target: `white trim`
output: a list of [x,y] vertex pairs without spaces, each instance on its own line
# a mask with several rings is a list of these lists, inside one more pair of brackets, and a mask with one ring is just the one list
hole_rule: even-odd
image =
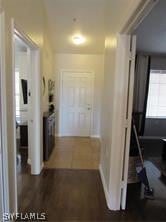
[[41,164],[43,160],[43,151],[42,146],[43,148],[43,142],[42,137],[43,139],[42,116],[41,95],[41,83],[40,62],[40,53],[39,49],[33,49],[35,50],[31,50],[31,68],[32,66],[31,74],[32,72],[31,80],[32,78],[31,87],[32,100],[31,109],[32,107],[31,114],[30,112],[31,117],[29,120],[29,125],[32,129],[31,134],[31,144],[32,146],[30,150],[31,168],[31,174],[35,175],[39,175],[42,169]]
[[[41,83],[40,62],[40,51],[38,46],[22,31],[18,28],[18,25],[16,25],[14,19],[12,19],[12,20],[13,33],[12,31],[13,39],[15,35],[19,38],[26,44],[28,48],[28,52],[29,64],[31,64],[31,67],[29,69],[29,81],[31,81],[31,95],[32,93],[31,101],[32,99],[30,115],[28,119],[28,129],[29,127],[28,134],[29,150],[28,154],[29,158],[31,161],[31,174],[36,175],[40,174],[41,170],[42,170],[41,166],[42,158],[42,148],[41,150],[42,144],[42,121],[41,100]],[[13,76],[15,76],[15,63],[13,60]],[[13,40],[13,59],[14,57],[14,39]],[[13,96],[14,106],[15,108],[15,102],[14,93],[13,91]],[[13,78],[13,88],[15,91],[14,82],[15,80]],[[14,113],[14,121],[15,119],[15,111]],[[15,139],[15,135],[14,133],[14,137]],[[15,133],[15,128],[14,131]]]
[[99,135],[92,135],[89,137],[94,138],[100,139],[102,137]]
[[[15,116],[16,118],[15,101],[15,71],[14,73],[15,67],[15,58],[14,49],[15,51],[14,42],[14,21],[15,20],[11,19],[11,31],[12,49],[12,86],[13,94],[12,92],[13,99],[12,97],[13,115],[13,119],[12,117],[13,123],[13,152],[10,157],[11,159],[12,157],[12,161],[13,169],[12,167],[13,172],[10,172],[10,179],[9,177],[10,183],[10,192],[14,193],[14,194],[12,201],[10,196],[10,205],[11,203],[13,207],[14,206],[15,213],[16,212],[18,211],[18,204],[17,199],[18,195],[17,186],[17,154],[16,150],[17,146],[16,141],[16,123]],[[13,187],[12,191],[11,188],[11,187]],[[12,185],[11,183],[12,181]]]
[[32,159],[28,158],[27,162],[30,166],[31,164],[31,160]]
[[59,99],[58,97],[59,102],[58,107],[59,105],[59,117],[58,122],[59,128],[59,132],[58,134],[62,136],[71,136],[73,135],[68,135],[63,133],[62,130],[62,126],[61,128],[62,124],[61,125],[62,121],[62,117],[61,113],[62,109],[61,103],[62,93],[62,80],[64,72],[78,73],[82,73],[82,74],[86,73],[87,75],[87,73],[91,75],[92,81],[92,86],[91,84],[92,90],[92,98],[91,113],[91,117],[90,132],[90,136],[89,134],[90,138],[93,133],[94,117],[94,87],[95,77],[95,73],[93,71],[84,69],[60,69],[59,78],[59,84],[58,95]]
[[[101,139],[100,135],[91,135],[90,138],[95,138],[100,140]],[[61,134],[55,134],[55,137],[72,137],[69,135],[70,136],[65,135],[65,136]]]
[[[128,173],[129,159],[130,145],[131,129],[132,117],[133,103],[134,83],[135,66],[136,46],[136,36],[128,36],[130,39],[130,50],[131,50],[130,54],[131,54],[130,58],[130,62],[126,59],[125,63],[127,64],[128,63],[127,75],[126,76],[127,81],[125,87],[126,85],[127,90],[126,91],[126,99],[125,106],[124,106],[126,110],[124,118],[124,124],[126,129],[126,135],[124,139],[124,143],[123,162],[124,162],[123,167],[123,173],[122,171],[123,177],[121,182],[123,185],[122,189],[121,202],[121,207],[124,211],[126,207],[126,204],[127,188],[128,178]],[[127,116],[127,121],[126,118],[126,114]]]
[[120,32],[121,33],[125,34],[129,34],[133,33],[134,30],[138,28],[138,27],[148,15],[152,10],[156,4],[157,4],[159,0],[140,0],[138,1],[134,1],[134,4],[133,2],[132,6],[128,12],[131,13],[128,18]]
[[43,170],[45,165],[44,166],[44,162],[42,162],[40,167],[41,169],[40,175],[42,171]]
[[[126,124],[126,119],[124,119],[123,115],[119,116],[118,111],[123,110],[124,102],[121,97],[119,100],[119,93],[120,92],[116,93],[116,89],[126,90],[124,85],[125,81],[125,75],[121,75],[126,73],[126,66],[125,62],[126,58],[126,54],[128,50],[127,47],[128,42],[127,41],[123,43],[119,40],[117,44],[116,64],[115,79],[116,83],[114,95],[113,120],[114,120],[112,124],[113,130],[112,138],[113,138],[111,146],[112,148],[111,152],[110,169],[109,187],[110,203],[109,205],[111,210],[120,210],[121,196],[121,188],[122,184],[121,180],[122,175],[124,146],[123,147],[124,139],[124,134],[119,133],[122,132],[123,124]],[[153,0],[148,0],[144,1],[140,0],[134,2],[124,25],[120,33],[125,33],[122,35],[130,36],[136,26],[137,27],[143,20],[142,15],[144,19],[152,9],[155,4]],[[129,105],[132,102],[130,96]],[[131,115],[127,117],[131,120]],[[121,65],[119,68],[119,63]],[[118,124],[116,123],[118,119]],[[123,93],[122,96],[123,98]]]
[[166,116],[146,116],[146,119],[160,119],[165,120],[166,118]]
[[0,16],[0,63],[0,95],[1,97],[0,102],[1,102],[0,106],[1,112],[0,111],[1,117],[0,115],[1,122],[1,126],[0,126],[2,130],[0,131],[1,133],[1,139],[0,141],[2,146],[1,149],[2,156],[1,162],[2,160],[2,166],[0,166],[1,170],[2,182],[3,183],[1,188],[3,192],[3,211],[7,213],[10,211],[9,208],[9,194],[8,167],[8,152],[7,133],[7,123],[6,104],[6,81],[5,62],[5,13],[1,11]]
[[61,134],[57,134],[56,132],[55,137],[62,137],[62,135]]
[[[40,167],[41,169],[40,174],[41,172],[44,167],[44,163],[43,161]],[[27,163],[30,165],[31,165],[31,161],[28,157]],[[36,175],[38,175],[37,173]]]
[[[117,35],[118,43],[116,57],[116,61],[115,80],[114,93],[113,114],[112,129],[113,127],[111,138],[111,146],[112,148],[111,153],[110,168],[110,172],[109,192],[111,196],[110,202],[110,206],[112,210],[120,210],[121,196],[121,185],[123,165],[124,144],[125,136],[125,126],[124,124],[126,120],[126,109],[127,95],[128,79],[129,59],[130,39],[128,35]],[[126,61],[128,62],[126,65]]]
[[27,46],[34,50],[39,50],[39,48],[37,44],[33,41],[32,40],[19,26],[15,21],[16,20],[12,19],[14,24],[14,32],[18,38],[22,40]]
[[150,69],[150,73],[155,74],[166,74],[166,70],[162,69],[163,70],[154,69]]
[[10,199],[10,205],[14,207],[16,213],[18,209],[17,198],[17,173],[16,150],[16,141],[15,112],[15,42],[14,38],[16,34],[20,38],[26,43],[30,50],[31,63],[31,67],[30,71],[32,79],[31,80],[33,84],[32,88],[33,94],[33,98],[32,113],[33,119],[31,119],[32,125],[33,125],[31,134],[33,134],[33,139],[30,137],[33,142],[33,150],[31,147],[29,157],[31,160],[31,174],[37,175],[41,173],[42,168],[41,164],[43,160],[42,157],[42,131],[41,96],[41,84],[40,61],[40,52],[39,47],[34,44],[26,34],[16,28],[19,27],[15,23],[14,19],[11,19],[11,29],[12,51],[12,91],[13,89],[12,96],[12,101],[13,111],[12,115],[13,123],[13,153],[11,153],[10,157],[12,161],[13,171],[10,172],[10,193],[14,193]]
[[101,163],[99,166],[99,171],[102,183],[103,187],[106,200],[107,206],[110,210],[111,209],[110,205],[110,201],[109,197],[110,197],[107,187],[104,174],[103,171]]

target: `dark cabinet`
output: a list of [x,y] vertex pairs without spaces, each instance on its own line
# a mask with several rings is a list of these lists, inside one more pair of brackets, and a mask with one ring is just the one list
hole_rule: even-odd
[[20,143],[21,147],[28,147],[28,124],[24,124],[20,125]]
[[17,129],[19,126],[20,132],[20,136],[19,134],[20,138],[20,147],[23,148],[28,148],[28,121],[22,120],[21,117],[16,117],[16,125]]
[[44,139],[43,144],[43,158],[45,161],[48,160],[51,153],[54,148],[55,144],[55,113],[45,113],[43,119],[43,141]]

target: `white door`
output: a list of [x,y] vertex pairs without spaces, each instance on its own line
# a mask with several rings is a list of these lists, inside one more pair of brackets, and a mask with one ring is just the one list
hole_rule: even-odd
[[136,36],[133,36],[127,35],[123,38],[125,38],[125,47],[126,53],[128,56],[126,58],[126,70],[125,75],[126,77],[124,97],[124,132],[123,143],[124,147],[123,158],[122,180],[121,182],[122,186],[121,199],[121,208],[124,209],[126,208],[127,187],[128,177],[128,170],[129,156],[130,144],[131,128],[132,114],[133,98],[134,80],[135,66],[136,46]]
[[61,135],[64,136],[90,136],[91,132],[92,114],[93,89],[93,74],[88,72],[82,73],[84,72],[72,72],[66,71],[62,73],[61,80],[61,85],[60,108],[60,117],[61,115],[60,127]]

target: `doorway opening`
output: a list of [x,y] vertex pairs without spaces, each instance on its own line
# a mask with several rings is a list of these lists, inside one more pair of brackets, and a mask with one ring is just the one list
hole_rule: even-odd
[[60,81],[59,92],[59,136],[60,137],[56,138],[55,147],[49,159],[45,163],[45,168],[74,169],[98,169],[99,165],[100,151],[100,141],[96,138],[91,138],[92,134],[93,122],[93,105],[94,93],[93,95],[94,87],[94,73],[90,71],[78,70],[61,70],[59,77]]
[[41,172],[43,165],[42,137],[42,122],[41,91],[40,56],[39,49],[24,33],[17,29],[13,21],[13,93],[14,109],[13,118],[15,121],[14,135],[15,143],[15,149],[13,158],[17,161],[14,161],[16,167],[15,178],[17,185],[15,205],[20,209],[23,199],[24,192],[23,194],[24,183],[26,179],[30,174],[37,175]]
[[[148,15],[137,27],[132,34],[136,36],[137,40],[136,49],[136,57],[134,77],[134,86],[132,114],[139,138],[144,158],[144,163],[147,170],[148,177],[150,184],[154,189],[154,196],[153,205],[160,206],[157,211],[161,219],[161,210],[164,206],[162,202],[166,200],[166,180],[165,173],[166,169],[165,152],[165,138],[166,134],[164,129],[165,125],[165,89],[166,91],[165,82],[165,64],[166,47],[164,49],[165,41],[162,37],[163,35],[162,31],[166,25],[164,17],[164,12],[166,8],[165,1],[159,0],[155,6]],[[139,161],[139,155],[132,123],[130,142],[129,147],[130,147],[129,151],[130,155],[129,160],[128,183],[127,206],[128,208],[132,208],[132,204],[134,200],[140,203],[140,208],[143,210],[144,204],[141,204],[144,200],[144,188],[141,184],[136,172],[136,167]],[[150,218],[156,218],[151,211],[151,215],[146,215]],[[131,96],[128,100],[132,100]],[[150,201],[148,201],[149,205]]]
[[16,123],[16,145],[17,167],[17,176],[18,198],[18,208],[21,201],[22,190],[23,185],[24,175],[29,174],[31,173],[30,156],[31,150],[30,152],[30,147],[31,139],[29,133],[29,119],[31,107],[30,97],[31,87],[30,85],[31,81],[31,76],[29,70],[29,60],[28,51],[31,49],[24,42],[24,41],[20,39],[17,35],[14,35],[14,42],[15,48],[14,52],[15,62],[15,111],[16,117],[15,115]]

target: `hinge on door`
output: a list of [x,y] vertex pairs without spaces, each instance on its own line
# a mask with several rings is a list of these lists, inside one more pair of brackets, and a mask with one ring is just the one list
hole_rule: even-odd
[[133,57],[132,52],[131,50],[129,53],[129,61],[132,61]]
[[129,120],[127,118],[125,121],[125,128],[128,128],[129,124]]
[[124,188],[125,186],[125,181],[123,179],[121,182],[121,188]]

